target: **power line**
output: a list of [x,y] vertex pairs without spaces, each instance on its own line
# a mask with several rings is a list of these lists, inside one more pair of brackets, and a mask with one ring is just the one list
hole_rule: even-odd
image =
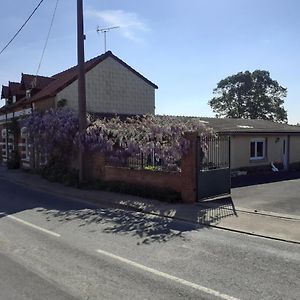
[[0,52],[0,56],[12,42],[17,36],[25,26],[37,10],[40,6],[44,0],[41,0],[30,15],[19,29],[9,41]]
[[45,52],[49,39],[52,27],[53,27],[54,20],[56,13],[58,5],[59,0],[57,0],[56,3],[52,17],[50,25],[46,39],[45,43],[40,60],[40,62],[39,62],[36,74],[36,76],[38,75],[42,62]]

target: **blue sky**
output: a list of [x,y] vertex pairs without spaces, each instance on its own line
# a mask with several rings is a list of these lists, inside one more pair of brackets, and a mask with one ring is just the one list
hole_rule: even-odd
[[[299,97],[300,93],[300,37],[299,33],[300,23],[300,1],[296,0],[160,0],[143,1],[136,0],[84,0],[86,41],[85,46],[86,60],[104,52],[103,35],[96,32],[97,27],[121,26],[107,34],[107,48],[160,87],[156,94],[156,113],[178,115],[215,116],[207,103],[213,96],[212,92],[219,80],[241,71],[263,69],[270,71],[271,77],[289,90],[284,105],[288,112],[289,123],[300,123]],[[19,81],[21,72],[35,74],[37,69],[56,0],[44,0],[43,4],[18,37],[0,57],[0,84],[7,84],[8,80]],[[53,28],[39,74],[44,75],[51,75],[76,64],[76,0],[60,0]],[[0,17],[0,49],[9,40],[37,4],[39,0],[2,0],[1,4]]]

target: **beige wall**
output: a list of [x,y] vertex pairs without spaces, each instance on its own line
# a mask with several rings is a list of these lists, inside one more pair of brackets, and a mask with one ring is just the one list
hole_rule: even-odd
[[[109,56],[108,58],[86,73],[87,110],[87,111],[94,112],[116,113],[133,114],[154,114],[155,102],[155,89],[125,67]],[[67,105],[77,111],[77,90],[78,82],[77,80],[57,94],[56,101],[67,98]]]
[[[274,136],[259,135],[255,136],[231,136],[231,168],[234,169],[244,167],[251,167],[270,164],[271,162],[278,163],[283,163],[283,138],[286,136]],[[266,155],[265,159],[259,160],[250,160],[250,144],[251,140],[256,138],[265,138],[267,146],[266,147]],[[300,146],[300,140],[299,142],[299,148]]]
[[290,163],[300,162],[300,136],[291,136],[290,139]]

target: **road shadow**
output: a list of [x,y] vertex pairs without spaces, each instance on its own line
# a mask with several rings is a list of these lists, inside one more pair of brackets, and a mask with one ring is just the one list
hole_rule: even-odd
[[179,238],[186,240],[184,233],[196,230],[202,229],[203,225],[179,221],[172,218],[156,216],[157,215],[145,214],[140,212],[120,209],[118,208],[100,208],[94,209],[86,208],[78,209],[72,210],[58,210],[40,209],[46,216],[47,220],[57,219],[62,223],[73,221],[75,220],[80,221],[79,227],[101,224],[101,230],[106,233],[112,234],[127,235],[127,234],[139,238],[139,244],[149,244],[155,242],[167,242],[175,238]]
[[197,206],[201,207],[201,211],[203,212],[202,219],[198,221],[204,224],[213,225],[217,225],[222,219],[235,216],[236,218],[238,215],[236,211],[234,203],[231,196],[226,196],[226,197],[198,202]]
[[271,183],[289,180],[298,179],[300,178],[300,172],[294,172],[283,171],[279,172],[276,172],[251,175],[246,175],[234,177],[231,180],[231,187],[234,188],[249,186],[261,184]]
[[[80,222],[79,227],[88,226],[92,224],[101,224],[101,230],[106,233],[118,234],[123,235],[129,234],[140,239],[139,244],[149,244],[155,242],[167,242],[175,238],[180,238],[186,241],[186,237],[185,233],[197,230],[208,230],[210,225],[216,225],[224,218],[237,216],[231,197],[198,203],[193,206],[181,204],[167,205],[162,204],[162,207],[150,207],[152,206],[139,201],[134,197],[131,204],[136,204],[129,209],[113,208],[90,208],[86,205],[72,209],[38,209],[45,215],[47,220],[51,221],[54,218],[63,223],[76,220]],[[144,214],[142,211],[148,211]]]
[[1,183],[0,212],[5,213],[0,215],[0,219],[8,215],[12,215],[20,213],[18,217],[22,218],[22,212],[26,217],[26,211],[33,211],[44,216],[49,223],[52,221],[61,223],[74,222],[74,226],[80,227],[101,224],[97,230],[101,230],[106,233],[124,235],[128,234],[138,238],[138,244],[147,244],[155,242],[167,242],[175,238],[180,238],[186,241],[186,233],[196,230],[209,230],[208,225],[215,225],[223,218],[235,215],[229,210],[230,201],[216,202],[209,206],[198,203],[189,205],[187,204],[168,204],[157,201],[147,201],[144,199],[127,195],[114,194],[110,193],[99,193],[99,198],[115,198],[119,200],[128,207],[127,209],[119,205],[105,205],[71,201],[62,197],[40,191],[33,190],[25,186],[16,185],[8,181]]

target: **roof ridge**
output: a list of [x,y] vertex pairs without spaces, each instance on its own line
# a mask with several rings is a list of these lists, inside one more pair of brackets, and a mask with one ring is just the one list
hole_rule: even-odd
[[[31,102],[37,101],[50,96],[54,96],[60,91],[78,78],[77,65],[75,65],[66,70],[60,72],[55,74],[50,77],[53,81],[46,85],[43,89],[26,101]],[[145,77],[115,55],[111,51],[107,51],[107,52],[85,61],[84,67],[85,73],[89,72],[89,71],[109,57],[113,59],[127,69],[143,80],[148,84],[153,86],[154,88],[158,88],[157,86]]]
[[53,77],[49,76],[38,75],[26,73],[21,73],[22,77],[23,75],[27,76],[30,76],[43,78],[47,78],[51,79]]
[[[100,57],[107,58],[103,56],[105,55],[108,56],[112,54],[112,52],[111,51],[107,51],[106,53],[99,55],[90,59],[86,61],[85,60],[85,65],[89,63],[94,60],[100,59]],[[50,78],[54,78],[59,76],[60,75],[69,71],[70,71],[78,66],[77,64],[63,71],[57,73],[51,76]]]

